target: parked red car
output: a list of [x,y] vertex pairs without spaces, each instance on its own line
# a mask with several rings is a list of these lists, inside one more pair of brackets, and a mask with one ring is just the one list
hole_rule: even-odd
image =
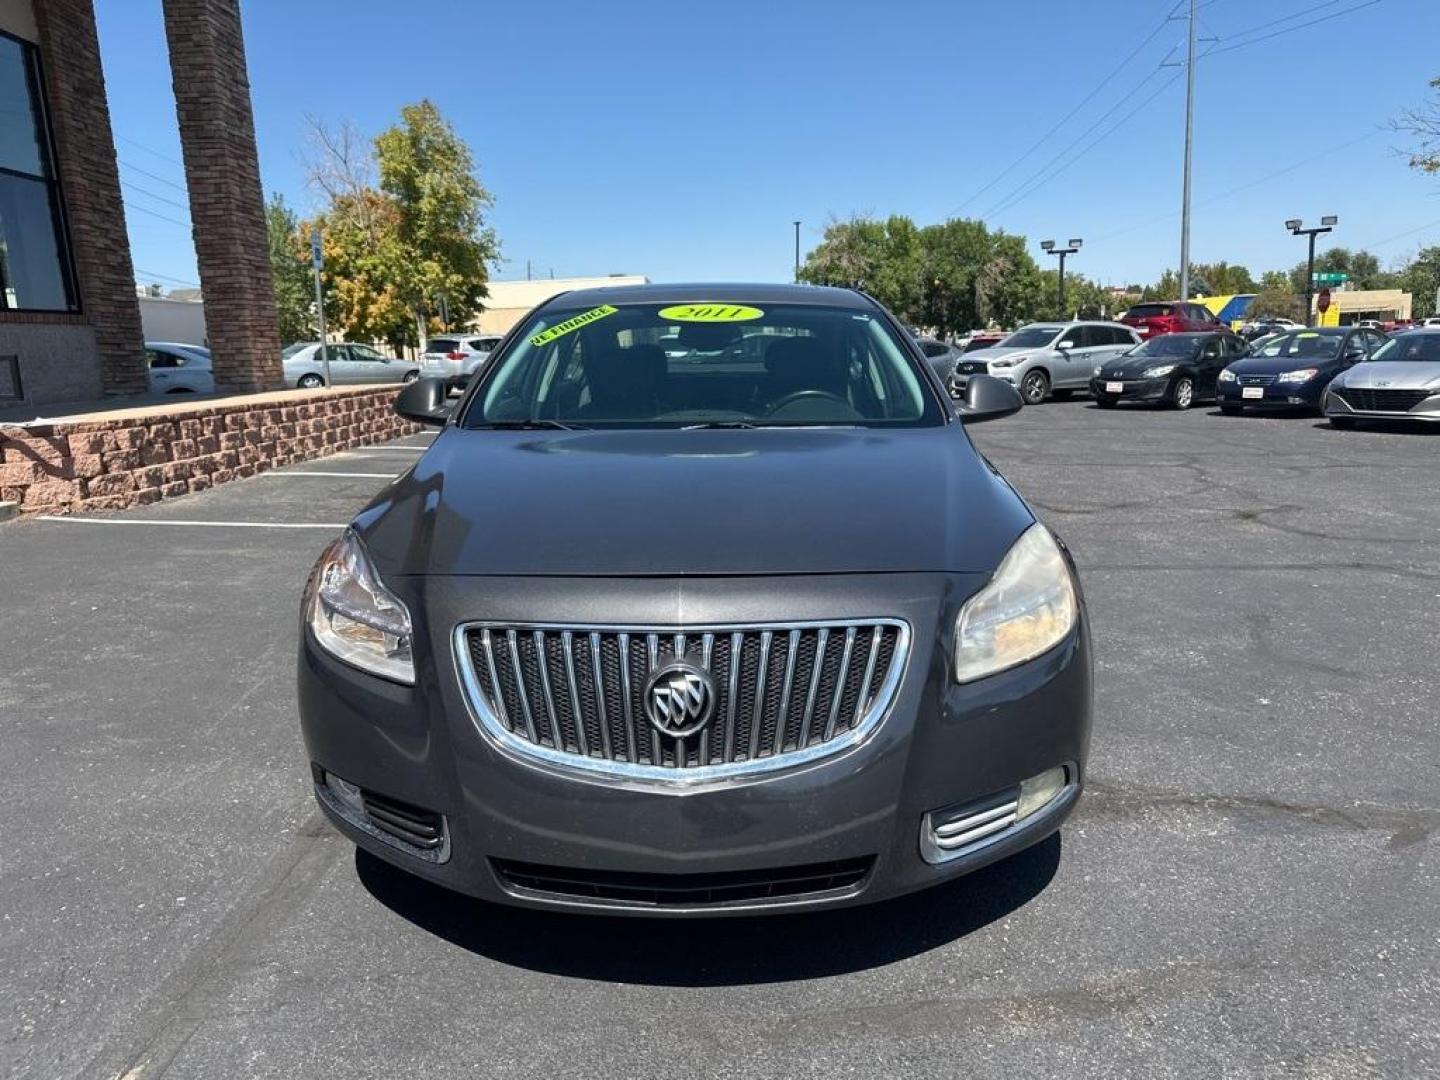
[[1184,332],[1232,332],[1228,326],[1220,321],[1210,310],[1200,304],[1181,301],[1149,302],[1134,305],[1120,317],[1120,322],[1133,328],[1145,339],[1165,334]]

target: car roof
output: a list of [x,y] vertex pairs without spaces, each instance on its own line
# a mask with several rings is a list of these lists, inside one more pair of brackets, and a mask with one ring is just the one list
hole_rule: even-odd
[[543,306],[559,303],[569,306],[589,307],[604,304],[690,303],[723,301],[744,304],[784,303],[869,310],[875,309],[875,302],[857,290],[824,286],[752,283],[688,283],[684,284],[654,284],[595,287],[560,293]]
[[1275,336],[1284,336],[1298,334],[1315,334],[1321,336],[1339,336],[1347,333],[1355,327],[1301,327],[1294,330],[1287,331],[1283,334]]
[[147,341],[144,342],[144,347],[149,348],[165,348],[185,350],[204,350],[208,351],[208,346],[200,344],[178,342],[162,341]]

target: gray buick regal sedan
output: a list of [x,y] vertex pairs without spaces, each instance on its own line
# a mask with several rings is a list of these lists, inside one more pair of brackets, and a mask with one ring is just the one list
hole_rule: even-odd
[[971,443],[966,426],[1020,409],[1014,387],[977,375],[953,404],[910,334],[876,302],[858,291],[800,286],[645,286],[565,293],[538,307],[502,343],[452,411],[441,380],[421,379],[398,395],[396,410],[441,430],[411,471],[386,487],[319,559],[304,593],[298,679],[302,721],[317,801],[337,828],[368,852],[424,878],[488,900],[533,907],[680,916],[779,911],[870,902],[936,884],[1011,854],[1052,834],[1076,804],[1084,781],[1093,700],[1086,609],[1069,553]]

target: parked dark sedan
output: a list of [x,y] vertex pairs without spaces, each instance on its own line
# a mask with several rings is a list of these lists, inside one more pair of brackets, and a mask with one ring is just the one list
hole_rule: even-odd
[[[298,677],[300,713],[317,801],[337,828],[368,852],[427,879],[490,900],[535,907],[685,916],[856,904],[926,887],[1009,855],[1055,831],[1077,802],[1085,776],[1093,693],[1087,617],[1072,562],[1062,545],[972,446],[964,425],[1019,410],[1018,392],[989,375],[969,380],[964,401],[952,405],[910,334],[870,298],[851,290],[791,286],[612,287],[562,294],[531,312],[449,411],[443,381],[425,378],[398,396],[397,412],[442,428],[419,462],[379,494],[320,558],[304,593]],[[659,341],[674,336],[689,358],[669,359]]]
[[1334,377],[1367,357],[1386,342],[1386,336],[1369,328],[1334,327],[1299,330],[1274,336],[1262,343],[1248,355],[1227,367],[1220,375],[1218,385],[1218,402],[1222,414],[1236,415],[1246,408],[1319,409],[1325,389]]
[[1246,346],[1241,339],[1230,333],[1211,332],[1207,333],[1173,333],[1151,338],[1117,359],[1096,366],[1090,384],[1092,395],[1100,408],[1111,408],[1121,401],[1141,401],[1165,404],[1185,410],[1198,400],[1214,397],[1219,373],[1234,359],[1245,354]]

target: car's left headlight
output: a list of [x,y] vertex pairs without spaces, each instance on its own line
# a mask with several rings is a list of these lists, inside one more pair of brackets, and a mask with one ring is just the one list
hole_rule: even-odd
[[955,635],[955,679],[962,684],[1008,669],[1040,655],[1062,641],[1074,629],[1078,616],[1078,595],[1069,568],[1056,540],[1046,527],[1037,522],[1025,531],[1008,552],[989,583],[966,602],[958,616]]
[[1219,373],[1218,380],[1225,383],[1230,383],[1238,381],[1238,376],[1233,372],[1228,369],[1224,369]]
[[1093,367],[1092,375],[1096,377],[1100,376],[1102,372],[1102,365],[1098,364]]
[[1319,373],[1319,368],[1311,368],[1299,369],[1283,373],[1275,380],[1280,383],[1295,383],[1308,381],[1313,378]]
[[1158,378],[1169,374],[1174,370],[1177,365],[1173,364],[1161,365],[1148,368],[1142,373],[1142,378],[1148,379],[1153,378]]
[[411,621],[407,608],[380,580],[360,540],[349,529],[326,549],[313,571],[307,621],[320,647],[342,661],[367,672],[407,685],[415,684]]

